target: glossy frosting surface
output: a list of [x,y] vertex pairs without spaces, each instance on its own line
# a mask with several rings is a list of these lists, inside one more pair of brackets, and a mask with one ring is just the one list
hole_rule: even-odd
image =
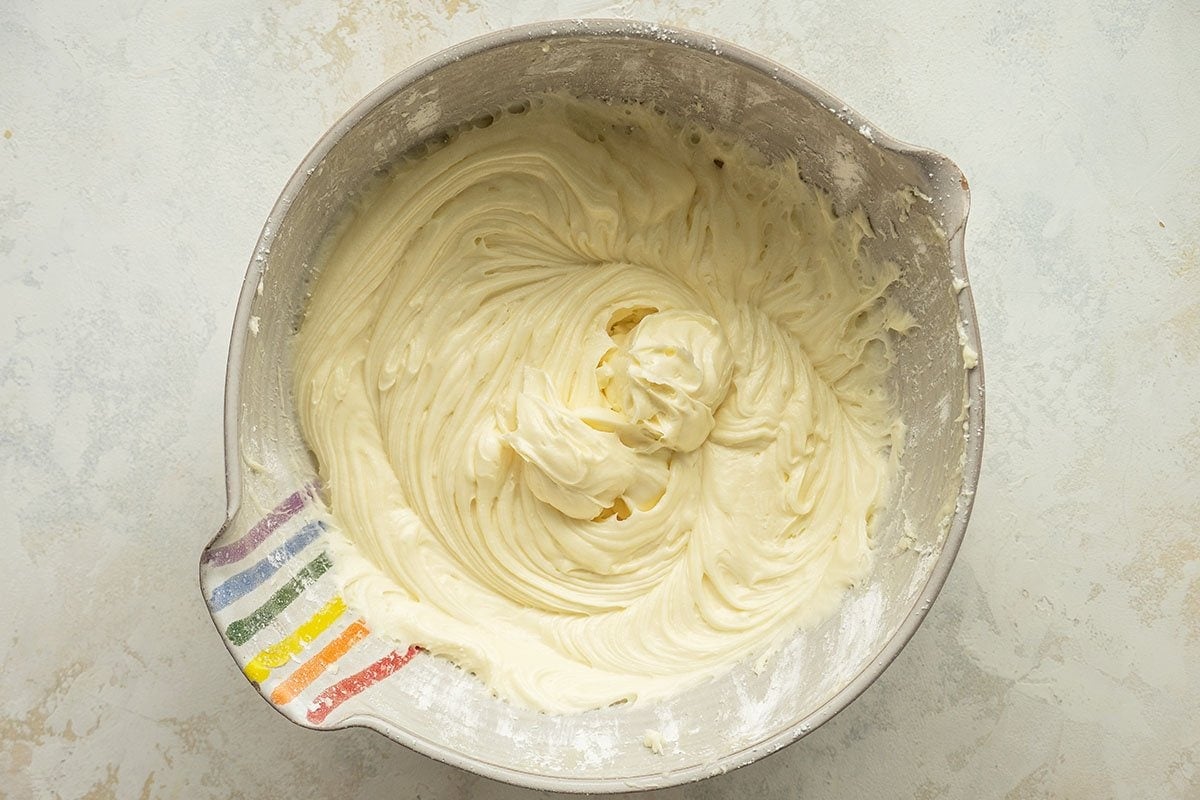
[[510,701],[556,713],[670,695],[779,644],[796,630],[832,614],[845,590],[871,570],[871,522],[886,493],[903,433],[886,389],[892,337],[912,322],[885,294],[899,273],[894,265],[868,263],[858,247],[871,228],[860,213],[837,217],[822,194],[800,180],[796,163],[766,165],[753,152],[644,109],[547,98],[460,135],[439,150],[402,164],[343,227],[325,257],[299,337],[295,367],[297,405],[305,438],[316,455],[342,538],[336,561],[346,600],[374,630],[446,656]]

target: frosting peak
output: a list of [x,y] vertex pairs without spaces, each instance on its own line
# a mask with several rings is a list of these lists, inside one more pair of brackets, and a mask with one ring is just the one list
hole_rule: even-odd
[[621,421],[618,429],[631,446],[649,452],[664,448],[687,453],[701,446],[713,428],[715,412],[729,391],[734,365],[733,353],[719,323],[706,313],[687,310],[665,310],[650,313],[635,321],[630,329],[613,331],[615,345],[605,355],[597,368],[598,383],[605,398]]

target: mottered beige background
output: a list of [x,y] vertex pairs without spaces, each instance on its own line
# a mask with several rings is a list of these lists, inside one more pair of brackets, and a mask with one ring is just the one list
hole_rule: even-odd
[[397,70],[456,41],[518,22],[584,16],[634,17],[715,34],[771,56],[833,92],[888,133],[950,154],[972,179],[974,206],[966,240],[989,380],[987,448],[973,525],[943,594],[907,650],[860,700],[810,737],[762,762],[701,784],[660,793],[661,798],[1200,798],[1200,136],[1200,7],[1188,0],[944,3],[921,0],[890,9],[868,1],[621,2],[321,1],[15,0],[0,4],[0,661],[0,798],[529,798],[533,795],[429,761],[364,730],[320,734],[293,727],[261,701],[223,649],[196,586],[198,552],[223,521],[222,391],[229,330],[245,264],[273,200],[309,147],[353,102]]

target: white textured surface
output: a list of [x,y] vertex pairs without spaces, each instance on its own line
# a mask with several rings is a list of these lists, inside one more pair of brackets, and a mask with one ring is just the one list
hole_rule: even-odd
[[221,405],[225,350],[241,276],[264,216],[297,162],[340,112],[392,72],[458,39],[517,22],[578,15],[635,16],[712,32],[775,57],[840,96],[890,133],[949,153],[971,177],[975,199],[967,246],[989,373],[989,421],[984,476],[968,538],[942,597],[907,650],[863,698],[804,741],[756,765],[662,797],[1200,797],[1200,166],[1200,12],[1188,0],[996,5],[968,13],[923,2],[890,16],[866,2],[832,3],[442,2],[138,3],[73,4],[22,0],[0,6],[0,531],[5,553],[0,605],[9,624],[0,635],[0,797],[524,797],[528,794],[436,764],[362,730],[320,735],[288,725],[241,678],[208,620],[195,582],[198,552],[224,517]]

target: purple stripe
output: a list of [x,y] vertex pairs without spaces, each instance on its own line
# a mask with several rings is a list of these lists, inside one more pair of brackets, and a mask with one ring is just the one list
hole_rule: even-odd
[[203,563],[220,566],[230,564],[242,559],[258,546],[275,530],[304,506],[308,491],[302,488],[289,496],[250,529],[244,536],[230,544],[208,550],[203,557]]

